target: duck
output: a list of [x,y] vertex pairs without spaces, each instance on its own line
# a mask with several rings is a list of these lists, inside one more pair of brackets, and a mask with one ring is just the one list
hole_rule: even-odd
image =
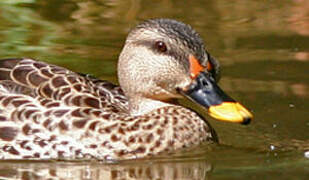
[[129,32],[118,60],[117,71],[119,86],[107,81],[99,79],[87,74],[73,72],[68,69],[30,58],[13,58],[0,60],[0,159],[81,159],[122,160],[151,157],[165,152],[169,153],[206,143],[218,143],[218,136],[207,120],[194,110],[183,106],[178,103],[177,99],[184,97],[199,105],[214,118],[223,121],[244,124],[249,124],[253,117],[249,110],[229,96],[216,84],[220,78],[220,67],[218,61],[208,53],[201,37],[191,26],[177,20],[160,18],[147,20],[139,24]]

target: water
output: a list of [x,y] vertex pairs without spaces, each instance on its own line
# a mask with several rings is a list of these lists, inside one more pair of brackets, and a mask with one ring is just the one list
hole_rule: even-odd
[[[47,179],[131,179],[297,179],[309,179],[309,113],[308,109],[309,103],[309,2],[305,0],[285,1],[274,0],[270,1],[242,1],[214,0],[189,2],[185,1],[109,1],[47,0],[43,1],[31,0],[1,0],[0,5],[0,58],[17,57],[31,57],[69,68],[74,71],[92,74],[100,78],[116,82],[116,61],[128,31],[132,27],[142,20],[157,17],[168,17],[183,21],[193,26],[205,40],[207,48],[221,63],[223,72],[220,84],[223,89],[250,109],[255,115],[254,121],[248,126],[219,122],[212,119],[199,109],[208,119],[219,135],[221,145],[201,146],[185,151],[149,159],[106,163],[95,161],[0,161],[0,178]],[[198,108],[184,100],[184,104]]]

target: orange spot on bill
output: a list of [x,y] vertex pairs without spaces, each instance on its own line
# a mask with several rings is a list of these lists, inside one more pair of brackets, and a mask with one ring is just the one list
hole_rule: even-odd
[[196,56],[191,55],[189,56],[190,68],[190,74],[192,79],[195,79],[198,74],[204,70],[204,67],[200,65],[199,61],[194,57]]

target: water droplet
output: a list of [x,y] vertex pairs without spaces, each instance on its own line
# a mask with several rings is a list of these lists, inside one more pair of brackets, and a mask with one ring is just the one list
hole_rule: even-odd
[[293,104],[289,104],[290,109],[291,108],[294,108],[296,106]]
[[306,151],[304,154],[305,158],[308,158],[309,160],[309,151]]

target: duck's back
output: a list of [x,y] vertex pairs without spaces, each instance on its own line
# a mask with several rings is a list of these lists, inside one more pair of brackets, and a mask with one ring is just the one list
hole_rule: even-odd
[[[87,75],[81,75],[60,67],[37,61],[30,59],[7,59],[0,61],[0,158],[18,157],[22,153],[24,156],[28,150],[37,146],[42,148],[48,144],[47,139],[42,138],[47,131],[54,133],[56,138],[56,134],[66,134],[68,130],[76,129],[83,129],[85,125],[95,127],[95,123],[89,124],[90,120],[94,120],[98,118],[107,120],[111,119],[118,114],[124,113],[127,109],[127,100],[119,86],[116,86],[109,82],[93,78]],[[13,145],[15,142],[22,146],[19,151]],[[35,134],[37,144],[28,145],[32,142]],[[80,136],[78,130],[75,130],[76,137]],[[80,134],[85,133],[81,130]],[[46,154],[46,157],[51,156]]]
[[88,75],[78,74],[64,68],[31,59],[8,59],[0,61],[0,83],[4,88],[4,92],[6,91],[10,94],[19,94],[28,95],[35,98],[41,98],[60,102],[64,105],[82,107],[88,107],[101,109],[109,105],[121,106],[118,108],[127,108],[127,100],[119,86],[117,86],[107,81],[96,79]]

